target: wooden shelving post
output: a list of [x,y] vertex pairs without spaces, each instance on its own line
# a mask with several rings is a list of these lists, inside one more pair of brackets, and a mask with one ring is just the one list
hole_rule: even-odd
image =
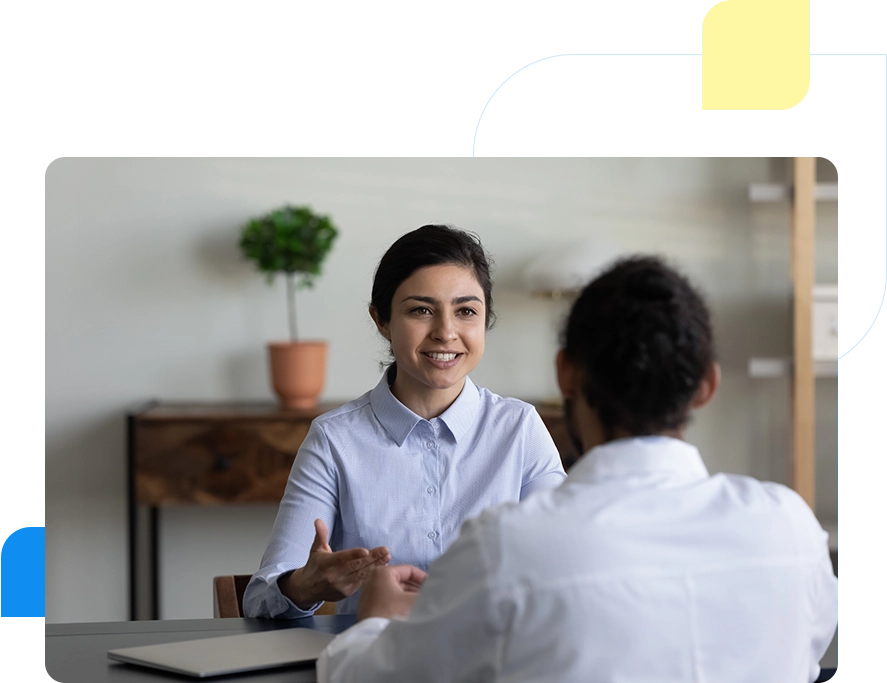
[[794,159],[794,192],[792,212],[792,252],[794,373],[792,384],[792,486],[811,507],[815,507],[815,382],[812,352],[812,301],[814,281],[815,257],[815,187],[816,181],[815,158],[799,157]]

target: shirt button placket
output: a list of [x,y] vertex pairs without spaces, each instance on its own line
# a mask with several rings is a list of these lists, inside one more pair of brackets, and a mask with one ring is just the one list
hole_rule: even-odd
[[[428,439],[425,444],[426,448],[430,451],[435,452],[437,447],[437,445],[434,439]],[[439,535],[435,530],[430,530],[427,534],[428,539],[435,542]],[[430,485],[426,487],[426,492],[433,495],[436,491],[436,487],[434,485]]]

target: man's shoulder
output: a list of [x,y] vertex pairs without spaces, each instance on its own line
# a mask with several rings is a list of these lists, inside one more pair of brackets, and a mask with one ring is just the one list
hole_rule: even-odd
[[799,494],[787,486],[776,482],[762,480],[746,475],[719,473],[711,476],[711,481],[717,483],[724,488],[730,490],[736,500],[750,505],[767,503],[774,506],[783,507],[794,512],[804,509],[809,510],[807,504]]
[[521,502],[513,501],[499,504],[488,508],[475,518],[467,521],[463,527],[463,531],[470,530],[479,536],[503,538],[507,536],[510,542],[523,540],[531,543],[536,542],[531,539],[536,528],[544,530],[551,521],[564,515],[567,506],[559,498],[558,488],[535,491]]
[[776,482],[759,480],[750,476],[731,474],[717,474],[711,477],[711,481],[723,488],[724,499],[732,502],[738,515],[752,523],[760,525],[762,533],[778,539],[780,528],[797,540],[805,539],[813,546],[817,547],[821,544],[824,531],[811,508],[799,493],[785,485]]

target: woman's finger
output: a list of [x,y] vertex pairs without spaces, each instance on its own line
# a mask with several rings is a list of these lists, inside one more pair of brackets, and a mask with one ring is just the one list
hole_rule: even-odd
[[311,547],[311,552],[322,551],[332,551],[328,544],[328,530],[324,521],[320,519],[315,519],[314,523],[315,531],[315,538]]
[[[376,558],[371,552],[364,549],[357,549],[362,551],[358,554],[348,551],[340,551],[343,553],[351,553],[337,558],[336,566],[343,578],[348,577],[353,574],[367,571],[378,562]],[[334,553],[335,556],[340,553]]]
[[350,566],[354,563],[365,563],[372,560],[369,552],[364,548],[354,548],[345,550],[333,552],[325,556],[324,561],[327,566],[341,570],[346,573],[351,571]]
[[377,563],[382,565],[386,565],[391,559],[391,555],[389,550],[387,546],[379,546],[369,551],[375,558]]

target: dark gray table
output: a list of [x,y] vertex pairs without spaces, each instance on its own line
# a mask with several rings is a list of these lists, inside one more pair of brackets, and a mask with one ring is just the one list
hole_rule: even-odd
[[[162,683],[166,681],[186,681],[207,680],[222,683],[314,683],[316,679],[314,666],[287,667],[246,674],[238,674],[202,679],[110,661],[105,654],[110,649],[289,628],[307,627],[331,633],[339,633],[355,623],[355,615],[334,615],[292,620],[244,619],[219,619],[113,622],[46,625],[45,667],[50,676],[61,683]],[[827,681],[836,673],[834,668],[823,669],[817,681]]]
[[[106,622],[71,624],[48,624],[46,628],[45,667],[50,676],[61,683],[159,683],[163,681],[198,681],[191,677],[110,661],[106,652],[111,649],[289,628],[305,627],[337,634],[356,622],[353,615],[331,615],[292,620],[244,619],[211,619],[156,621]],[[207,679],[227,683],[312,683],[316,680],[314,664],[268,670],[247,674],[236,674]]]

